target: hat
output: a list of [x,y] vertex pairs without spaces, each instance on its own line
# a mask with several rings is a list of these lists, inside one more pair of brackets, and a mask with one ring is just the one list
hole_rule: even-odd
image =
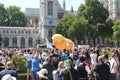
[[17,79],[9,74],[7,74],[3,76],[2,79],[3,80],[17,80]]
[[43,78],[48,79],[47,75],[48,73],[47,69],[41,69],[41,70],[37,72],[38,76]]
[[104,54],[103,57],[103,58],[107,58],[108,60],[108,54]]

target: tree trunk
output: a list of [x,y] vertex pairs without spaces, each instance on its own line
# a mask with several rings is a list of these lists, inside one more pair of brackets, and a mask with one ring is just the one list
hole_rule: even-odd
[[119,47],[119,41],[117,41],[117,47]]
[[96,38],[93,38],[93,42],[94,48],[96,46],[95,39]]

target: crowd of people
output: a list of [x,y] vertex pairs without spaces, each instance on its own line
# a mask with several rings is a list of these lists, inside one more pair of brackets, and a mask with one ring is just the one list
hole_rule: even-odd
[[23,48],[22,49],[16,48],[9,48],[1,49],[0,52],[0,80],[18,80],[18,74],[15,68],[16,68],[16,66],[15,61],[11,58],[15,55],[19,56],[23,56],[21,57],[26,60],[26,62],[25,66],[27,70],[27,80],[120,80],[120,72],[119,68],[120,62],[119,64],[120,58],[120,49],[118,48],[112,48],[108,47],[104,48],[94,47],[90,47],[92,48],[74,48],[73,50],[69,50],[63,49],[65,50],[61,50],[54,48],[55,49],[41,48],[37,48],[35,49],[31,48],[27,49]]

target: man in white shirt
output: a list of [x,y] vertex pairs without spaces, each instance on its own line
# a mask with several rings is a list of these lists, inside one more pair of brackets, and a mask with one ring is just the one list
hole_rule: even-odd
[[117,61],[116,62],[117,56],[114,54],[113,54],[111,59],[110,62],[111,66],[110,67],[110,71],[112,75],[111,76],[112,79],[110,80],[117,80],[115,79],[119,78],[119,72],[118,68]]

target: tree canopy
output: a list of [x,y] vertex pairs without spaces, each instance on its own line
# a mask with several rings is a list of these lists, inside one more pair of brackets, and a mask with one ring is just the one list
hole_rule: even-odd
[[64,15],[64,17],[62,19],[58,20],[57,24],[56,25],[56,32],[63,35],[63,36],[68,37],[69,37],[69,36],[68,32],[70,27],[75,19],[75,17],[70,14],[68,14]]
[[20,12],[20,8],[16,6],[9,6],[8,8],[4,8],[4,5],[2,4],[0,4],[0,26],[15,26],[20,27],[18,26],[24,27],[26,24],[26,19],[25,15],[21,10]]
[[0,3],[0,26],[4,26],[8,24],[8,19],[9,17],[7,11],[2,3],[1,5]]
[[58,20],[56,27],[57,34],[58,33],[62,34],[66,37],[69,37],[74,40],[75,39],[77,39],[79,43],[81,40],[88,39],[93,39],[94,47],[95,45],[95,41],[96,39],[101,37],[102,38],[111,37],[112,35],[112,31],[113,33],[112,29],[113,23],[111,20],[107,20],[109,15],[109,12],[103,7],[103,3],[102,3],[98,0],[85,0],[85,3],[80,5],[80,7],[78,9],[77,15],[73,16],[69,14],[65,15],[62,19]]
[[117,41],[120,41],[120,20],[115,20],[114,25],[112,28],[113,28],[113,39]]
[[81,16],[85,17],[86,20],[87,18],[89,26],[87,27],[88,29],[88,36],[87,34],[88,38],[89,38],[93,39],[94,45],[95,47],[95,39],[100,37],[102,34],[103,33],[105,33],[103,31],[106,27],[105,22],[106,24],[106,21],[109,15],[109,12],[104,8],[102,3],[100,1],[96,0],[85,0],[85,4],[80,5],[79,10],[78,8],[78,13],[77,14],[78,18]]

